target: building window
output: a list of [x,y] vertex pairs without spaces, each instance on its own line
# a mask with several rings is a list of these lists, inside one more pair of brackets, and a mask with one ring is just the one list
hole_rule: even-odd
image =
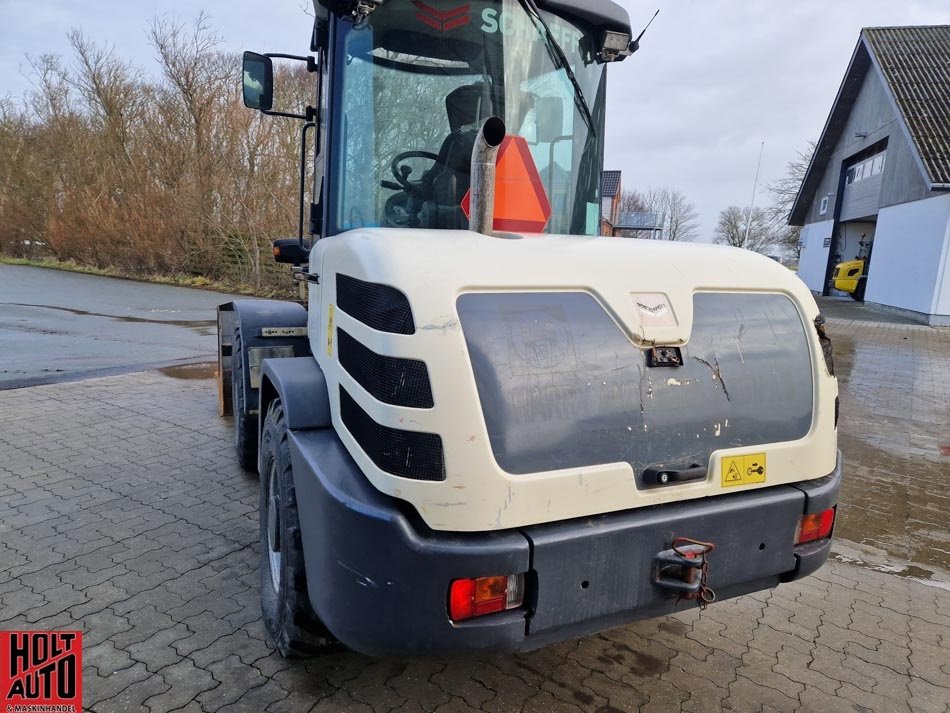
[[829,198],[830,197],[826,196],[821,199],[819,213],[821,215],[825,215],[828,210]]
[[850,185],[856,182],[869,178],[882,172],[885,163],[886,151],[883,151],[875,155],[861,161],[848,168],[846,172],[846,185]]

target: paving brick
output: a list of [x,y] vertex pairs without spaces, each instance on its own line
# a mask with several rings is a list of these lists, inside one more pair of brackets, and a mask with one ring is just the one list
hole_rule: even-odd
[[128,646],[126,650],[136,660],[144,663],[150,672],[156,672],[180,660],[181,656],[175,647],[176,643],[190,635],[190,631],[184,624],[177,624],[169,628],[161,629],[145,640]]
[[310,710],[310,713],[375,713],[371,707],[365,704],[356,702],[344,691],[339,691],[329,697],[321,700]]
[[220,685],[213,689],[200,694],[197,699],[204,709],[212,713],[223,707],[240,700],[244,696],[255,688],[263,685],[268,681],[255,667],[245,664],[236,656],[230,656],[226,659],[210,664],[206,669]]
[[[482,704],[481,708],[488,713],[515,713],[521,710],[527,700],[536,693],[536,688],[530,685],[520,678],[505,672],[490,663],[479,670],[472,676],[488,689],[496,693],[493,697]],[[614,685],[623,691],[629,688],[615,681]],[[603,681],[598,684],[603,692],[603,686],[607,684]]]
[[797,696],[793,698],[780,691],[761,684],[741,673],[736,682],[729,686],[730,695],[723,703],[724,708],[739,713],[758,713],[766,706],[778,711],[794,711],[801,705]]
[[144,701],[143,705],[153,711],[171,711],[179,709],[185,706],[203,692],[212,690],[220,685],[208,671],[196,667],[190,659],[181,659],[161,669],[160,673],[164,681],[169,685],[169,689]]
[[836,695],[866,710],[875,711],[892,711],[896,713],[911,710],[907,702],[898,701],[876,694],[865,691],[856,687],[849,683],[844,683]]
[[[0,625],[84,629],[86,707],[94,713],[139,710],[215,713],[219,711],[399,713],[691,711],[942,711],[950,708],[950,593],[888,572],[901,570],[895,556],[914,563],[913,578],[947,578],[940,549],[907,534],[917,526],[946,540],[950,499],[930,485],[950,479],[950,461],[940,460],[932,446],[950,430],[950,415],[940,411],[950,397],[950,332],[891,323],[830,321],[833,337],[861,343],[868,358],[860,371],[849,371],[847,349],[841,361],[842,418],[839,436],[849,466],[835,535],[855,541],[814,576],[747,597],[627,626],[523,655],[487,654],[440,661],[375,660],[342,649],[304,661],[284,660],[275,653],[262,624],[257,589],[257,482],[241,474],[233,459],[227,422],[216,419],[213,386],[207,381],[177,381],[153,372],[0,393],[0,411],[13,417],[0,431],[0,450],[15,454],[0,464]],[[912,353],[926,387],[878,369],[879,355],[902,350]],[[906,472],[902,459],[883,450],[861,451],[876,440],[895,442],[927,470],[926,477]],[[910,419],[884,413],[898,393],[911,393]],[[854,564],[861,547],[886,559],[883,565]],[[859,527],[862,516],[887,525],[886,533]]]
[[496,692],[480,681],[478,676],[484,665],[477,660],[466,658],[457,661],[450,661],[444,670],[433,675],[431,680],[444,691],[449,694],[460,697],[469,705],[478,708],[496,696]]
[[105,641],[90,647],[84,637],[83,646],[83,665],[95,668],[98,676],[107,677],[120,670],[128,668],[136,664],[128,652],[123,650],[117,649],[112,641]]
[[114,711],[116,713],[124,713],[128,711],[139,710],[144,711],[148,709],[144,702],[168,691],[172,688],[164,680],[161,676],[153,674],[144,680],[132,684],[112,698],[97,704],[97,710],[103,713]]
[[[89,706],[97,706],[102,701],[113,698],[133,684],[148,679],[150,675],[144,664],[136,663],[133,666],[115,671],[107,676],[100,676],[93,668],[84,668],[83,677],[83,695],[84,703]],[[119,710],[110,705],[98,709],[101,710]]]

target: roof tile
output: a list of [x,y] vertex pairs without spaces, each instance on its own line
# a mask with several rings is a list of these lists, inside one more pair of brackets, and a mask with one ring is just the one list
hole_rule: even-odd
[[618,193],[620,187],[622,171],[616,170],[603,171],[602,186],[602,197],[608,198],[615,197]]
[[933,183],[950,185],[950,25],[935,26],[866,28],[863,33],[892,92],[915,146]]

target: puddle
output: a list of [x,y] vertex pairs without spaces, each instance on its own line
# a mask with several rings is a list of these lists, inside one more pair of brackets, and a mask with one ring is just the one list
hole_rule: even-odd
[[[179,326],[202,331],[202,336],[207,336],[209,328],[215,327],[217,323],[215,320],[167,320],[99,313],[57,306],[17,303],[2,303],[7,305],[14,306],[62,311],[81,316],[87,316],[102,317],[126,323],[143,323],[160,325]],[[151,310],[156,312],[161,310]]]
[[950,592],[950,577],[938,572],[933,571],[912,563],[890,561],[885,552],[835,538],[833,546],[832,558],[837,561],[870,570],[893,575],[927,586]]
[[198,380],[211,379],[215,378],[217,367],[215,362],[207,363],[179,365],[158,369],[159,372],[166,376],[177,379],[188,380]]

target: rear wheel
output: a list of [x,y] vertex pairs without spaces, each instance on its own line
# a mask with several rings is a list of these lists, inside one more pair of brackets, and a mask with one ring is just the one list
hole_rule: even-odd
[[257,459],[258,452],[257,431],[257,423],[254,415],[249,415],[247,411],[244,387],[245,383],[245,373],[243,355],[243,345],[240,330],[235,330],[232,352],[232,400],[235,449],[239,463],[244,470],[249,473],[256,473],[258,468]]
[[260,486],[260,589],[264,623],[280,653],[286,657],[305,656],[333,644],[332,636],[319,620],[310,603],[302,547],[302,542],[288,441],[288,432],[281,402],[276,398],[268,408],[261,439],[262,463]]

